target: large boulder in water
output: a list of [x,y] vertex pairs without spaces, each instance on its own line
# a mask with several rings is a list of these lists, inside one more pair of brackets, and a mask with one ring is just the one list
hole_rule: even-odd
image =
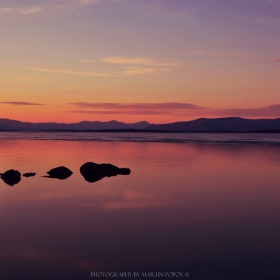
[[118,167],[111,164],[103,163],[104,164],[99,164],[91,162],[87,162],[80,167],[80,172],[86,181],[91,182],[95,182],[104,178],[104,177],[108,177],[120,175],[129,175],[130,173],[131,172],[129,168],[118,168]]
[[11,186],[12,186],[20,182],[21,180],[21,173],[19,171],[11,169],[11,170],[6,171],[5,173],[1,175],[1,179],[7,184]]
[[43,176],[49,178],[62,179],[60,180],[66,179],[72,175],[74,173],[71,170],[63,166],[58,167],[54,168],[47,172],[47,174],[50,176]]

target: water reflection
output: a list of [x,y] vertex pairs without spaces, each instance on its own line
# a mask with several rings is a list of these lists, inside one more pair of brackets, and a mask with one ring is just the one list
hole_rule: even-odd
[[[280,148],[275,146],[241,145],[198,145],[194,144],[74,142],[58,141],[33,141],[18,141],[9,147],[0,145],[1,162],[0,169],[4,170],[9,166],[14,166],[19,170],[34,170],[41,174],[51,166],[67,164],[74,172],[69,180],[45,180],[40,177],[35,177],[31,180],[22,180],[20,188],[0,188],[0,221],[1,225],[0,244],[0,261],[1,279],[90,279],[90,273],[97,271],[180,271],[189,272],[192,279],[278,279],[279,267],[280,234],[279,213]],[[119,166],[129,166],[133,171],[130,176],[119,176],[98,181],[93,185],[87,183],[77,170],[86,162],[92,161],[99,162],[109,161]]]

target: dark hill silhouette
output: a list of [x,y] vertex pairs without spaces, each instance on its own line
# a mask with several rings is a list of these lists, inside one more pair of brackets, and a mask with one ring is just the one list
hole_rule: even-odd
[[0,131],[6,130],[29,131],[33,131],[56,130],[92,130],[115,129],[141,129],[150,125],[151,124],[145,121],[129,124],[115,121],[115,120],[107,122],[102,122],[96,121],[92,122],[88,121],[84,121],[77,123],[72,123],[68,124],[51,122],[52,123],[39,123],[23,122],[15,120],[5,119],[0,119]]
[[229,117],[225,118],[212,118],[214,119],[201,118],[196,120],[179,122],[163,124],[153,125],[145,121],[129,124],[115,121],[103,122],[96,121],[92,122],[88,121],[84,121],[77,123],[72,123],[68,124],[62,123],[37,123],[23,122],[6,119],[0,119],[0,131],[9,131],[13,130],[20,131],[91,131],[124,132],[147,132],[151,131],[155,132],[159,131],[180,132],[276,132],[280,133],[280,119],[247,119],[236,117]]
[[160,131],[188,132],[256,132],[260,131],[263,132],[268,131],[272,132],[275,131],[280,130],[280,119],[245,119],[237,117],[229,117],[227,118],[216,118],[212,119],[202,118],[195,120],[191,121],[170,123],[166,124],[152,125],[145,128],[145,130]]

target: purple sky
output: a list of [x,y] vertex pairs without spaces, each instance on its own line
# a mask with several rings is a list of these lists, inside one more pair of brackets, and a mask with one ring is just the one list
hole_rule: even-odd
[[[262,118],[279,117],[280,91],[280,1],[272,0],[107,0],[50,0],[46,1],[16,0],[12,1],[2,0],[0,4],[1,43],[0,48],[1,57],[0,72],[1,82],[0,117],[34,121],[49,121],[62,120],[66,122],[84,120],[106,120],[139,121],[145,119],[152,122],[164,122],[191,119],[204,116],[208,117],[236,115],[246,117]],[[77,106],[77,101],[94,105],[81,107]],[[145,103],[146,108],[139,108]]]

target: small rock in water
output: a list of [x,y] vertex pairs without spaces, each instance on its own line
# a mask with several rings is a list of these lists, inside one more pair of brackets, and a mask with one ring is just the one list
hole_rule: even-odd
[[120,175],[129,175],[131,171],[130,170],[129,168],[118,168],[118,167],[111,164],[107,164],[103,163],[104,164],[97,164],[92,162],[88,162],[86,163],[80,167],[80,172],[86,181],[91,182],[95,182],[104,178],[104,177],[108,177]]
[[6,172],[1,175],[1,179],[7,184],[11,186],[12,186],[20,182],[21,180],[21,173],[19,171],[11,169],[11,170],[6,171]]
[[33,177],[37,174],[35,173],[30,173],[32,172],[28,173],[24,173],[23,176],[26,177]]
[[74,173],[71,170],[63,166],[58,167],[54,168],[47,172],[48,175],[49,173],[49,176],[43,176],[49,178],[62,179],[60,180],[66,179],[72,175]]

